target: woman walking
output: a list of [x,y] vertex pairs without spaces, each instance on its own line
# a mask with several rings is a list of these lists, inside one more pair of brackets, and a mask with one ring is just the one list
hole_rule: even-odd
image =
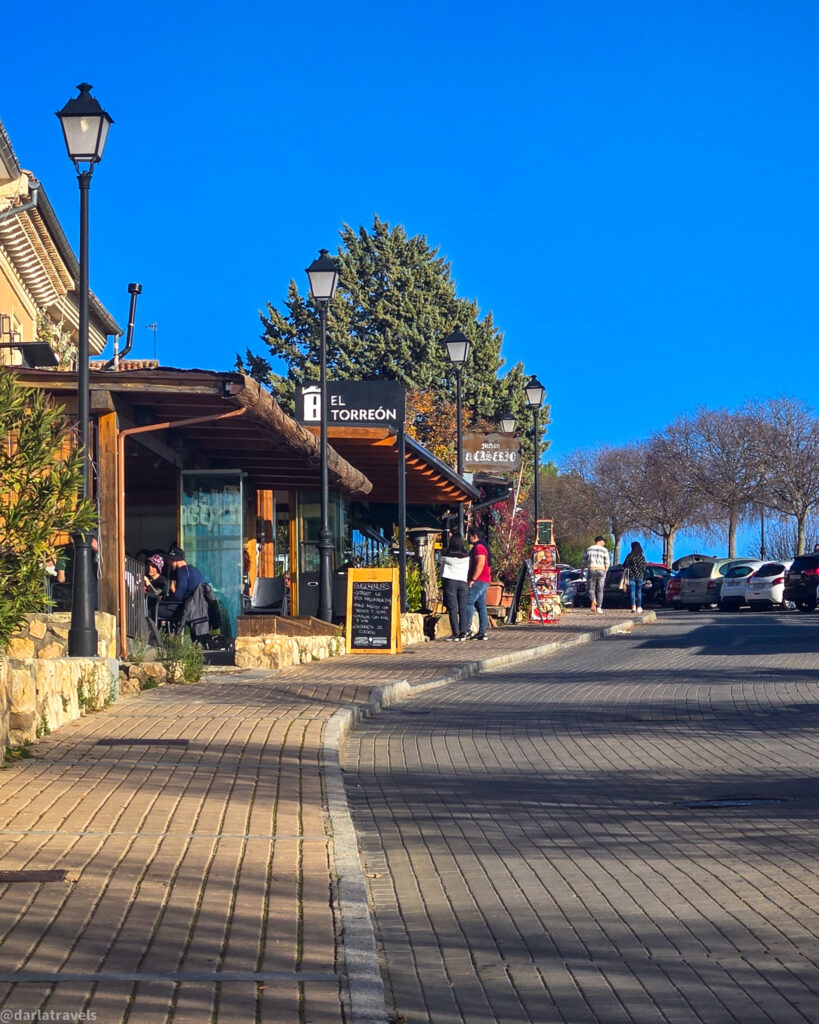
[[629,583],[631,598],[631,611],[639,613],[643,612],[642,605],[642,592],[645,578],[646,562],[645,556],[641,545],[637,540],[631,543],[631,550],[622,564],[629,571]]
[[454,533],[441,559],[444,596],[444,603],[449,615],[452,636],[448,639],[455,641],[465,640],[469,629],[467,618],[467,604],[469,592],[468,579],[468,572],[470,564],[470,557],[465,548],[463,537]]

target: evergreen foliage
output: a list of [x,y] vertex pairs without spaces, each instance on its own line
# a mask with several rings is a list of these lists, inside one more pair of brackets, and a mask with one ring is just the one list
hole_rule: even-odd
[[[338,253],[340,272],[338,291],[328,310],[327,371],[329,380],[395,380],[418,392],[430,392],[429,405],[449,411],[453,429],[456,379],[442,340],[458,326],[472,341],[469,359],[463,370],[463,401],[473,419],[482,418],[495,422],[508,410],[514,411],[521,429],[531,428],[532,417],[524,402],[527,376],[520,362],[499,377],[504,361],[501,355],[502,332],[496,327],[491,312],[482,317],[476,302],[458,297],[449,264],[421,235],[409,236],[401,226],[392,227],[376,216],[371,230],[343,225]],[[292,413],[295,387],[319,380],[319,317],[309,297],[300,294],[295,282],[291,280],[283,312],[270,303],[261,317],[269,353],[266,357],[250,352],[236,364],[271,387],[281,407]],[[410,423],[416,436],[425,444],[424,423]],[[547,405],[541,410],[540,419],[543,429],[549,422]],[[524,444],[531,457],[531,440]],[[274,372],[282,364],[285,373]]]
[[0,376],[0,650],[5,648],[12,633],[20,627],[28,614],[47,609],[44,585],[46,560],[54,555],[57,532],[84,533],[96,525],[96,512],[92,503],[78,499],[82,475],[82,457],[80,451],[67,445],[70,429],[59,408],[41,390],[20,386],[12,374],[4,372]]

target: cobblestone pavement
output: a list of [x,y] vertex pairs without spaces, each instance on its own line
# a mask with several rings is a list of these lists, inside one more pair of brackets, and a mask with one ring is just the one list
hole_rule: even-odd
[[816,1024],[819,1020],[819,635],[812,615],[667,615],[652,629],[560,653],[542,662],[463,682],[396,707],[363,724],[350,738],[345,759],[348,797],[365,859],[389,1005],[396,1021],[477,1024],[619,1024],[623,1022]]
[[486,643],[418,645],[395,657],[351,656],[282,671],[213,675],[198,685],[156,689],[78,721],[37,743],[31,759],[19,761],[0,772],[0,871],[65,871],[58,880],[0,881],[0,1023],[33,1014],[78,1015],[106,1024],[281,1022],[285,1024],[336,1024],[351,1020],[348,951],[339,939],[343,921],[336,876],[340,841],[327,812],[326,731],[339,708],[367,705],[376,687],[403,679],[420,686],[464,668],[464,659],[514,656],[541,649],[545,641],[573,642],[624,618],[615,612],[601,617],[579,612],[556,628],[536,626],[497,630]]

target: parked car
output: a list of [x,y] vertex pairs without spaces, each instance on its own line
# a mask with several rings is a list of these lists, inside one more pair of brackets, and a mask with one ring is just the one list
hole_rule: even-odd
[[[642,602],[645,607],[650,604],[661,605],[665,600],[665,587],[670,574],[669,568],[661,563],[648,562],[646,568],[642,596]],[[623,576],[624,566],[620,564],[609,569],[607,573],[604,585],[604,606],[615,607],[631,607],[630,586],[620,590],[620,582]]]
[[718,605],[723,581],[725,574],[731,566],[753,561],[749,558],[723,558],[714,560],[704,559],[689,564],[681,572],[680,606],[691,611],[697,611],[706,606]]
[[794,558],[790,567],[785,574],[784,591],[784,599],[795,603],[796,607],[803,612],[814,611],[817,601],[817,584],[819,584],[819,553],[805,553]]
[[774,607],[786,607],[784,592],[785,574],[793,563],[789,560],[784,562],[778,561],[765,563],[750,576],[746,578],[745,587],[745,599],[752,610]]
[[581,570],[572,570],[566,573],[561,572],[560,580],[561,598],[565,606],[576,606],[575,598],[578,587],[582,582],[584,594],[586,590],[586,584]]
[[[570,597],[572,605],[579,608],[581,607],[590,608],[590,600],[588,594],[588,585],[586,579],[581,577],[574,581],[570,586],[571,590]],[[564,594],[564,604],[566,599]]]
[[666,605],[678,609],[680,608],[681,573],[678,571],[672,573],[667,580],[665,592],[665,601]]
[[746,581],[752,574],[764,564],[760,559],[732,565],[725,572],[720,593],[719,606],[722,611],[737,611],[746,604]]

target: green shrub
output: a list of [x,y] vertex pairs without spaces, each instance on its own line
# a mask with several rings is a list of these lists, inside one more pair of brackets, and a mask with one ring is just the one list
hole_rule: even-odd
[[169,682],[195,682],[202,678],[204,663],[204,654],[202,648],[190,638],[187,632],[180,634],[169,634],[163,637],[159,650],[159,660],[166,670]]
[[128,660],[135,665],[139,665],[143,663],[146,657],[148,646],[147,642],[138,636],[129,640],[129,649]]

